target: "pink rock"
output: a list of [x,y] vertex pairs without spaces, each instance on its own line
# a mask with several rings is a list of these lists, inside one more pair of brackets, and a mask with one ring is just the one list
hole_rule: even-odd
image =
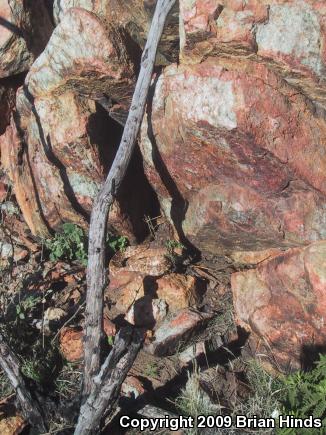
[[116,110],[124,114],[128,111],[135,82],[135,67],[128,53],[124,34],[121,30],[112,28],[108,31],[101,21],[93,14],[81,8],[74,8],[69,10],[54,31],[46,48],[33,64],[26,79],[26,84],[30,93],[36,98],[70,91],[95,99],[100,99],[106,95],[113,101],[112,105],[116,104]]
[[46,8],[42,0],[34,0],[28,3],[19,1],[12,2],[8,0],[1,0],[0,5],[0,15],[1,19],[0,28],[0,78],[6,77],[20,73],[27,70],[35,59],[45,47],[53,28]]
[[[174,273],[165,275],[161,278],[151,277],[144,273],[136,272],[121,269],[113,275],[110,275],[110,282],[109,286],[105,291],[105,296],[116,303],[115,307],[121,313],[126,313],[134,303],[136,301],[147,296],[152,300],[157,298],[166,302],[170,313],[173,313],[181,309],[196,306],[204,289],[202,283],[196,278],[188,275],[176,274]],[[144,301],[145,305],[148,305],[148,310],[151,310],[150,303]]]
[[234,299],[234,305],[238,323],[251,332],[253,341],[267,344],[265,350],[282,369],[299,368],[303,358],[307,356],[307,352],[311,352],[324,344],[326,339],[326,328],[324,320],[326,309],[326,241],[320,241],[303,248],[294,248],[261,264],[254,270],[236,273],[232,275],[232,288]]
[[326,237],[325,228],[326,160],[325,156],[326,122],[311,109],[310,102],[264,65],[245,60],[218,58],[211,58],[197,65],[169,66],[157,81],[151,116],[143,121],[141,147],[145,162],[145,171],[158,196],[165,215],[173,222],[181,238],[186,236],[198,249],[215,253],[223,252],[260,250],[301,245]]
[[181,56],[184,63],[197,63],[209,56],[233,56],[263,63],[300,89],[312,99],[326,105],[326,82],[325,77],[326,57],[325,53],[326,25],[326,7],[323,1],[305,0],[298,2],[291,0],[273,0],[266,2],[259,0],[251,0],[244,2],[240,0],[223,0],[219,2],[212,0],[180,0],[181,32]]
[[[57,23],[64,19],[65,15],[69,9],[75,7],[82,8],[91,12],[98,17],[110,27],[123,28],[130,40],[129,43],[131,49],[137,55],[137,49],[135,43],[140,45],[143,48],[145,44],[156,1],[132,0],[125,1],[123,0],[54,0],[54,18]],[[178,57],[179,35],[179,20],[178,7],[176,5],[170,15],[165,27],[160,43],[156,62],[160,64],[165,64],[172,61],[177,61]],[[135,42],[131,43],[132,39]]]
[[170,318],[165,320],[155,331],[155,335],[153,341],[146,345],[144,349],[151,354],[158,356],[165,356],[174,354],[179,349],[181,345],[185,343],[197,332],[204,327],[212,316],[212,314],[202,313],[189,309],[184,309],[179,311]]
[[135,399],[145,393],[146,391],[143,384],[142,383],[137,377],[133,376],[127,376],[121,387],[121,391],[122,395],[131,398]]

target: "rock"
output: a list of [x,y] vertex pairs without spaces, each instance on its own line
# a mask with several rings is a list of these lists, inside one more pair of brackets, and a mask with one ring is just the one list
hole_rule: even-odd
[[116,327],[114,323],[111,320],[104,316],[103,319],[103,329],[105,333],[108,337],[114,337],[116,334]]
[[169,66],[157,80],[150,118],[146,117],[142,125],[141,146],[147,176],[157,194],[163,211],[174,225],[182,242],[189,240],[199,250],[215,254],[298,246],[325,238],[326,182],[326,160],[325,156],[326,122],[312,106],[310,101],[263,64],[243,59],[211,58],[197,65]]
[[30,66],[35,58],[44,49],[53,28],[47,11],[42,0],[36,0],[29,2],[19,2],[6,0],[2,0],[0,6],[0,15],[1,19],[0,28],[0,78],[6,77],[20,73],[27,70]]
[[[113,102],[109,114],[116,118],[127,113],[135,82],[135,66],[126,49],[124,33],[119,29],[107,31],[101,20],[87,10],[71,9],[55,30],[46,48],[33,64],[22,88],[17,93],[17,106],[6,132],[0,139],[2,164],[13,184],[15,196],[29,227],[34,235],[48,237],[50,229],[58,229],[63,222],[71,222],[86,227],[94,197],[105,178],[110,167],[120,140],[120,129],[103,108],[93,100],[103,99],[106,94]],[[119,199],[114,203],[109,216],[110,224],[118,233],[127,235],[131,240],[143,237],[146,225],[141,218],[150,213],[152,192],[142,172],[140,158],[136,151],[126,177],[119,191]],[[144,197],[144,202],[140,204],[135,195],[135,191]],[[133,188],[128,185],[132,176]]]
[[274,248],[273,248],[261,251],[237,251],[233,252],[230,256],[233,261],[237,263],[251,265],[255,265],[264,261],[272,258],[277,255],[282,254],[282,250],[280,249]]
[[1,435],[17,435],[23,432],[27,425],[26,421],[19,415],[5,416],[0,415],[0,431]]
[[145,345],[144,350],[147,352],[156,356],[165,356],[172,355],[197,332],[204,327],[212,316],[212,314],[202,313],[189,309],[184,309],[179,311],[171,317],[163,322],[155,331],[155,336],[152,342]]
[[275,71],[290,83],[297,87],[310,98],[326,107],[326,82],[325,78],[326,54],[325,50],[326,30],[325,26],[326,8],[324,2],[308,0],[302,0],[295,2],[288,0],[271,0],[267,1],[255,0],[244,2],[237,0],[223,0],[218,2],[214,1],[198,0],[190,1],[180,0],[181,56],[183,62],[198,63],[208,56],[231,57],[244,58],[266,64],[271,69]]
[[144,394],[146,391],[143,384],[142,383],[137,377],[133,376],[127,376],[121,387],[121,394],[129,398],[135,399]]
[[21,83],[22,79],[18,77],[13,78],[11,77],[6,79],[2,79],[0,83],[0,135],[2,135],[5,131],[10,122],[10,117],[13,109],[15,105],[15,97],[17,89]]
[[172,273],[159,278],[156,282],[157,287],[156,292],[157,296],[167,302],[169,308],[169,312],[175,312],[181,309],[195,306],[199,303],[201,294],[203,289],[198,279],[198,278],[188,275]]
[[[17,110],[19,117],[13,118],[4,135],[0,137],[1,157],[2,164],[13,185],[15,196],[25,219],[32,233],[39,236],[48,237],[49,229],[58,229],[63,222],[71,222],[85,227],[91,210],[93,199],[105,177],[108,167],[111,163],[116,144],[113,140],[109,152],[102,158],[107,135],[112,134],[112,124],[106,119],[106,127],[103,127],[103,114],[94,102],[77,96],[72,93],[65,93],[55,97],[51,96],[34,100],[33,107],[21,88],[17,97]],[[144,210],[143,204],[135,204],[133,188],[126,192],[125,184],[121,190],[121,200],[116,201],[110,213],[109,222],[117,232],[125,234],[132,240],[143,233],[145,224],[134,224],[134,220],[139,221],[138,216],[143,216]],[[134,189],[139,189],[148,200],[151,191],[139,173],[135,159],[130,168],[135,176]],[[124,205],[129,199],[129,206]]]
[[6,184],[2,182],[0,182],[0,203],[3,203],[5,200],[7,196],[8,192],[8,188]]
[[112,258],[109,265],[110,275],[112,276],[121,271],[122,269],[126,271],[138,272],[148,276],[160,276],[168,272],[172,267],[172,262],[168,255],[167,249],[158,247],[151,248],[149,244],[142,244],[144,245],[129,246],[122,250],[117,252]]
[[201,355],[206,354],[205,343],[206,342],[199,342],[190,346],[178,355],[178,358],[182,366],[186,366],[190,363],[195,359]]
[[84,353],[83,342],[83,331],[79,330],[80,329],[70,327],[66,327],[61,330],[59,340],[60,351],[65,359],[70,362],[75,362],[80,361],[83,357]]
[[102,99],[105,95],[113,101],[119,111],[124,114],[128,111],[135,83],[135,67],[126,47],[125,34],[118,29],[106,28],[101,21],[93,14],[81,8],[72,8],[65,15],[63,19],[54,31],[45,49],[32,66],[26,78],[26,84],[30,93],[36,98],[52,95],[56,95],[71,91],[95,99]]
[[148,295],[140,298],[135,301],[128,311],[125,317],[125,320],[134,325],[140,327],[146,327],[152,329],[155,325],[159,323],[166,317],[168,309],[166,301],[159,299],[153,299]]
[[[135,54],[137,51],[135,45],[130,44],[132,40],[143,48],[145,44],[152,16],[156,2],[145,2],[142,0],[130,0],[126,2],[122,0],[98,0],[94,1],[88,0],[54,0],[54,18],[57,23],[64,19],[67,12],[70,8],[75,7],[82,8],[91,12],[97,16],[109,26],[119,28],[123,28],[130,38],[130,42],[128,44]],[[172,61],[177,61],[178,57],[179,39],[179,22],[178,5],[176,5],[169,17],[162,36],[159,47],[159,52],[156,60],[158,64],[165,64]]]
[[178,274],[174,273],[166,275],[160,278],[151,277],[141,273],[132,271],[125,270],[122,268],[111,277],[109,286],[105,291],[105,296],[116,303],[116,309],[121,313],[126,313],[133,303],[143,297],[147,296],[153,299],[163,299],[168,305],[168,310],[173,313],[183,308],[194,306],[199,302],[202,291],[203,291],[202,284],[197,278],[187,275]]
[[0,267],[4,267],[9,266],[13,261],[14,263],[25,260],[29,255],[29,251],[22,247],[15,244],[11,241],[6,241],[6,239],[0,241]]
[[326,339],[326,329],[324,318],[326,307],[326,241],[320,241],[303,248],[293,248],[262,263],[255,269],[236,273],[232,275],[232,287],[237,323],[252,332],[252,339],[257,343],[261,341],[267,343],[265,352],[272,356],[271,360],[277,362],[278,366],[285,370],[299,368],[314,351],[318,352],[318,346],[323,346]]
[[[64,94],[57,97],[35,101],[35,107],[33,111],[21,89],[16,100],[19,119],[12,118],[10,126],[0,140],[2,164],[12,182],[16,198],[25,219],[33,234],[47,236],[50,228],[55,228],[61,225],[62,221],[71,221],[79,225],[83,224],[82,216],[86,217],[90,210],[92,200],[97,191],[103,176],[103,169],[98,161],[98,149],[92,146],[91,141],[87,133],[91,116],[96,116],[96,108],[94,103],[79,105],[79,99],[72,94]],[[22,137],[22,128],[25,132]]]

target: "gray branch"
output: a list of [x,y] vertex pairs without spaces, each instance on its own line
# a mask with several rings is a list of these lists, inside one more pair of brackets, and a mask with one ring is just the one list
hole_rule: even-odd
[[91,217],[89,236],[89,245],[88,252],[89,256],[87,272],[87,289],[85,319],[85,358],[83,396],[85,400],[92,391],[93,378],[98,374],[100,367],[100,344],[102,332],[103,292],[107,284],[107,268],[105,262],[105,247],[106,225],[109,209],[113,202],[115,193],[121,184],[127,169],[137,138],[144,113],[158,46],[164,27],[166,19],[176,0],[158,0],[148,37],[141,61],[141,67],[127,120],[119,148],[107,178],[94,202]]
[[29,388],[26,383],[24,378],[21,373],[18,359],[6,342],[2,334],[0,332],[0,365],[3,371],[7,376],[15,391],[17,399],[20,405],[23,416],[32,426],[38,429],[42,432],[46,432],[47,429],[42,411],[37,401],[33,398]]

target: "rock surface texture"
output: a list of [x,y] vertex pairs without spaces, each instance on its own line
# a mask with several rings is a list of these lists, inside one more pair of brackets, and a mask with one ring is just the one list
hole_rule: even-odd
[[[233,275],[232,285],[237,323],[251,333],[251,340],[257,345],[264,341],[276,355],[279,368],[299,367],[309,347],[325,345],[324,313],[326,308],[325,258],[326,222],[326,2],[319,0],[180,0],[172,11],[160,44],[147,107],[136,152],[109,215],[109,229],[128,236],[132,243],[141,240],[157,225],[158,237],[162,222],[171,228],[150,246],[129,247],[110,262],[110,286],[104,292],[118,315],[133,324],[155,329],[155,336],[147,349],[155,355],[169,355],[199,327],[205,326],[209,316],[193,310],[207,306],[203,291],[191,267],[185,264],[181,276],[173,251],[162,248],[172,237],[216,264],[222,256],[232,272],[241,264],[251,268]],[[35,249],[35,236],[47,237],[65,222],[72,222],[87,228],[93,201],[112,164],[121,136],[139,71],[141,56],[156,0],[57,0],[45,2],[41,0],[0,0],[0,209],[5,229],[12,228],[12,234],[1,233],[0,264],[20,262],[31,257]],[[66,329],[61,338],[62,353],[66,354],[65,341],[77,342],[70,360],[82,358],[81,330]],[[116,326],[107,319],[103,327],[114,335]],[[200,269],[209,281],[209,268]],[[18,248],[10,247],[11,235]],[[229,282],[222,281],[223,288],[229,289]],[[26,223],[20,218],[17,204]]]
[[[323,348],[326,338],[326,327],[324,318],[326,310],[326,241],[320,241],[303,248],[294,248],[259,265],[257,269],[233,274],[232,281],[235,308],[239,324],[257,334],[260,339],[260,347],[267,343],[268,351],[272,353],[279,366],[285,370],[291,368],[299,368],[302,363]],[[256,345],[259,345],[256,338]]]
[[52,25],[46,8],[42,0],[15,1],[9,0],[0,0],[0,78],[6,77],[23,72],[28,70],[34,60],[41,52],[44,48],[52,32]]
[[174,224],[180,237],[184,237],[201,250],[217,253],[221,250],[231,252],[297,246],[325,238],[325,223],[326,166],[325,151],[326,125],[324,112],[325,54],[324,49],[326,9],[322,2],[304,1],[187,1],[180,1],[181,29],[181,66],[171,65],[157,80],[150,114],[144,122],[142,132],[142,148],[148,176],[159,195],[162,208]]

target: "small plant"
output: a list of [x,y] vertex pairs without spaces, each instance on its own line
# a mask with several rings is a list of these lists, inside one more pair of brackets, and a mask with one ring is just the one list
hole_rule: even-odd
[[110,234],[107,239],[107,245],[109,249],[112,253],[114,253],[118,251],[124,251],[125,249],[129,244],[128,238],[124,236],[118,236]]
[[[283,408],[281,410],[280,414],[287,415],[292,415],[301,418],[306,418],[311,415],[315,418],[321,418],[323,427],[319,430],[315,429],[313,433],[320,434],[325,434],[326,416],[326,355],[321,355],[314,369],[308,372],[304,372],[300,371],[287,377],[284,381],[285,398],[282,401]],[[288,435],[308,435],[312,433],[311,429],[279,429],[277,434]]]
[[16,313],[17,317],[21,320],[25,320],[31,313],[41,301],[41,297],[31,296],[29,296],[22,300],[16,305]]
[[[200,384],[200,370],[195,363],[193,373],[188,372],[188,380],[185,386],[181,391],[174,403],[177,408],[182,415],[191,416],[196,422],[199,415],[219,415],[221,411],[220,406],[213,403],[207,393],[202,388]],[[196,435],[200,432],[196,427],[186,430],[186,435]]]
[[62,225],[62,231],[55,234],[55,236],[51,239],[46,240],[45,243],[46,248],[50,251],[49,257],[51,261],[56,261],[61,259],[71,261],[76,260],[80,261],[83,265],[87,265],[87,253],[86,249],[87,239],[84,233],[83,229],[74,224],[70,223],[66,223]]
[[146,366],[144,370],[144,375],[149,378],[157,378],[159,374],[159,372],[157,364],[153,362],[149,362]]
[[167,249],[170,254],[175,254],[175,250],[178,249],[184,249],[184,245],[181,243],[175,240],[167,240],[166,244],[165,244]]

